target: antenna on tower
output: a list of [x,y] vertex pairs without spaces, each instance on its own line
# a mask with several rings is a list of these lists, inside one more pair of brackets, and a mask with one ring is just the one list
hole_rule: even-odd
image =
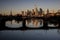
[[34,5],[36,9],[37,7],[37,1],[35,0],[35,4]]

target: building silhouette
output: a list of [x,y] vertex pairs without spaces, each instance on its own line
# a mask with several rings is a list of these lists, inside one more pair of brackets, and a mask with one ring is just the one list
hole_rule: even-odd
[[27,16],[31,16],[31,11],[29,10],[27,10]]
[[24,11],[21,11],[22,15],[23,17],[24,15]]
[[49,9],[47,9],[47,15],[49,13]]
[[40,12],[41,15],[43,12],[42,8],[41,7],[39,12]]
[[35,15],[38,15],[38,10],[36,4],[34,9],[35,11]]
[[32,11],[32,15],[35,15],[35,12],[33,8]]
[[10,16],[12,16],[12,9],[10,12]]

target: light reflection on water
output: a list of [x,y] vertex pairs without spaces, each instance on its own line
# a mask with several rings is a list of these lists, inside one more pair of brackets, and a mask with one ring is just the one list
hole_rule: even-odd
[[60,25],[56,24],[57,25],[52,24],[48,24],[48,26],[53,27],[58,27]]
[[6,26],[12,28],[17,28],[22,27],[22,22],[21,20],[18,24],[17,21],[13,20],[12,21],[8,21],[6,22]]
[[16,39],[23,40],[60,40],[60,30],[56,29],[53,29],[49,30],[28,30],[24,31],[16,30],[11,31],[13,30],[8,30],[0,31],[0,35],[1,39],[5,39],[3,40],[9,39],[13,39],[18,40]]
[[[29,20],[25,20],[26,22],[26,26],[29,27],[36,28],[44,26],[43,25],[43,20],[41,19],[33,19]],[[4,24],[8,27],[15,28],[17,28],[24,26],[22,25],[23,23],[23,21],[18,21],[20,22],[13,20],[12,21],[8,21]],[[48,26],[53,27],[59,26],[57,25],[59,24],[56,25],[52,23],[48,23]]]
[[36,28],[44,26],[43,25],[43,20],[38,20],[36,19],[32,20],[34,19],[30,20],[26,20],[26,25],[27,27],[31,27]]

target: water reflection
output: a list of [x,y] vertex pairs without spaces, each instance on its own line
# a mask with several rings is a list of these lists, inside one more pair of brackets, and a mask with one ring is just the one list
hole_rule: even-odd
[[32,19],[30,20],[26,20],[26,26],[29,27],[36,28],[44,26],[43,25],[43,20],[39,19]]
[[58,23],[54,22],[55,23],[48,21],[48,26],[51,27],[58,27],[60,25]]
[[58,24],[54,25],[56,24],[52,24],[48,23],[48,26],[51,27],[58,27],[59,25]]
[[18,24],[18,22],[14,20],[10,21],[7,21],[5,25],[8,27],[13,28],[17,28],[22,27],[22,22],[21,20]]
[[[42,19],[28,19],[24,21],[25,23],[24,24],[26,24],[26,26],[32,28],[36,28],[43,27],[43,24],[44,20]],[[18,28],[23,26],[23,21],[24,20],[20,21],[13,20],[11,21],[6,21],[5,25],[8,27],[13,28]],[[59,26],[57,22],[57,24],[55,23],[53,23],[49,21],[47,21],[47,26],[52,27],[58,27]]]

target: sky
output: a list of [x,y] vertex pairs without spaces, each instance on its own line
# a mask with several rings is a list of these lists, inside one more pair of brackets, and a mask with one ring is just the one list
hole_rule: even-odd
[[11,10],[11,9],[16,12],[17,11],[31,9],[29,10],[34,9],[35,5],[34,7],[35,3],[37,6],[37,8],[41,8],[46,10],[47,9],[54,9],[55,10],[60,9],[60,0],[0,0],[0,12],[5,12],[6,11],[7,12]]

